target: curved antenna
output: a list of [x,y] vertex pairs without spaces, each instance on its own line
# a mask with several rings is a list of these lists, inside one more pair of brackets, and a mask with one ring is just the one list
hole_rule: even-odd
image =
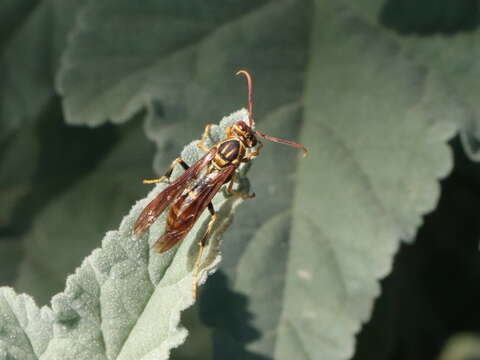
[[304,153],[303,155],[304,157],[308,155],[308,150],[303,146],[297,143],[291,141],[278,138],[267,135],[256,130],[253,130],[255,134],[270,141],[284,144],[297,148],[303,151]]
[[253,112],[253,83],[250,74],[245,70],[241,70],[237,71],[236,75],[242,74],[247,78],[248,90],[248,107],[249,125],[252,129],[254,127]]
[[253,129],[254,125],[253,114],[253,83],[250,74],[245,70],[239,70],[235,75],[243,74],[247,78],[248,88],[248,107],[249,121],[249,125],[253,132],[260,137],[271,141],[288,145],[299,149],[304,152],[304,157],[308,155],[308,150],[303,146],[297,143],[291,141],[269,136],[263,133]]

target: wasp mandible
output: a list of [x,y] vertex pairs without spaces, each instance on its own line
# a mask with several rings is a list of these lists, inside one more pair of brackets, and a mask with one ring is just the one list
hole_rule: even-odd
[[269,136],[259,131],[254,129],[253,110],[253,86],[250,74],[244,70],[239,70],[236,75],[242,74],[246,77],[248,88],[248,126],[244,121],[239,121],[226,129],[226,138],[209,148],[204,144],[208,138],[211,125],[207,125],[200,141],[197,145],[200,149],[206,152],[197,162],[190,166],[180,157],[175,159],[165,174],[158,179],[142,181],[147,184],[162,182],[170,179],[173,169],[179,163],[185,171],[153,199],[140,214],[134,225],[134,235],[141,235],[151,226],[165,209],[170,206],[164,233],[160,237],[153,246],[154,250],[160,253],[166,252],[185,238],[203,212],[207,207],[211,215],[206,231],[199,243],[199,251],[195,262],[193,280],[193,297],[196,298],[198,277],[201,259],[208,239],[211,234],[216,218],[215,210],[211,201],[224,184],[228,183],[227,192],[234,196],[245,198],[254,198],[255,194],[248,194],[235,191],[233,187],[236,177],[236,171],[242,163],[246,163],[257,157],[263,145],[257,137],[299,148],[307,155],[307,150],[304,146],[290,141]]

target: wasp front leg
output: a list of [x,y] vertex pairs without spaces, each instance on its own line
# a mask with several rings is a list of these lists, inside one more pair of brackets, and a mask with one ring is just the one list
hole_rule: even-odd
[[189,169],[189,165],[184,162],[180,157],[177,157],[172,163],[170,167],[164,175],[157,179],[146,180],[142,180],[144,184],[149,184],[163,182],[164,180],[168,180],[170,178],[174,168],[176,164],[180,164],[183,168],[185,170]]
[[193,298],[196,299],[197,295],[197,289],[198,277],[200,266],[201,261],[207,241],[210,236],[213,229],[213,225],[215,224],[217,215],[216,214],[212,203],[210,202],[208,206],[209,211],[211,216],[210,220],[208,224],[207,230],[199,243],[199,252],[196,259],[194,267],[194,271],[192,289]]
[[206,126],[203,134],[198,144],[197,142],[197,147],[206,152],[210,151],[209,150],[209,149],[205,144],[206,140],[210,137],[209,133],[210,129],[212,126],[212,124],[210,124]]
[[244,193],[233,190],[233,185],[236,180],[238,174],[234,173],[227,187],[227,192],[231,194],[231,195],[238,196],[242,198],[253,198],[256,196],[255,193],[249,194]]
[[263,146],[263,143],[259,141],[258,140],[257,145],[255,151],[248,153],[242,161],[243,162],[248,162],[259,155],[260,154],[260,150]]

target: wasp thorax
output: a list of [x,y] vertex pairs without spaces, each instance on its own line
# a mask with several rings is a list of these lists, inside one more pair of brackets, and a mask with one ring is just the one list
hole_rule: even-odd
[[257,140],[255,135],[251,128],[242,121],[239,121],[233,125],[232,129],[234,133],[238,136],[247,147],[252,147],[256,146],[257,142]]

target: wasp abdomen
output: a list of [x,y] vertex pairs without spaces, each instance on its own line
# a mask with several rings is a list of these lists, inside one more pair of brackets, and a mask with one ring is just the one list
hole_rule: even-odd
[[217,165],[221,167],[225,166],[233,162],[241,156],[242,148],[240,142],[235,139],[231,139],[233,140],[228,140],[222,143],[218,146],[218,150],[215,156],[214,160]]

